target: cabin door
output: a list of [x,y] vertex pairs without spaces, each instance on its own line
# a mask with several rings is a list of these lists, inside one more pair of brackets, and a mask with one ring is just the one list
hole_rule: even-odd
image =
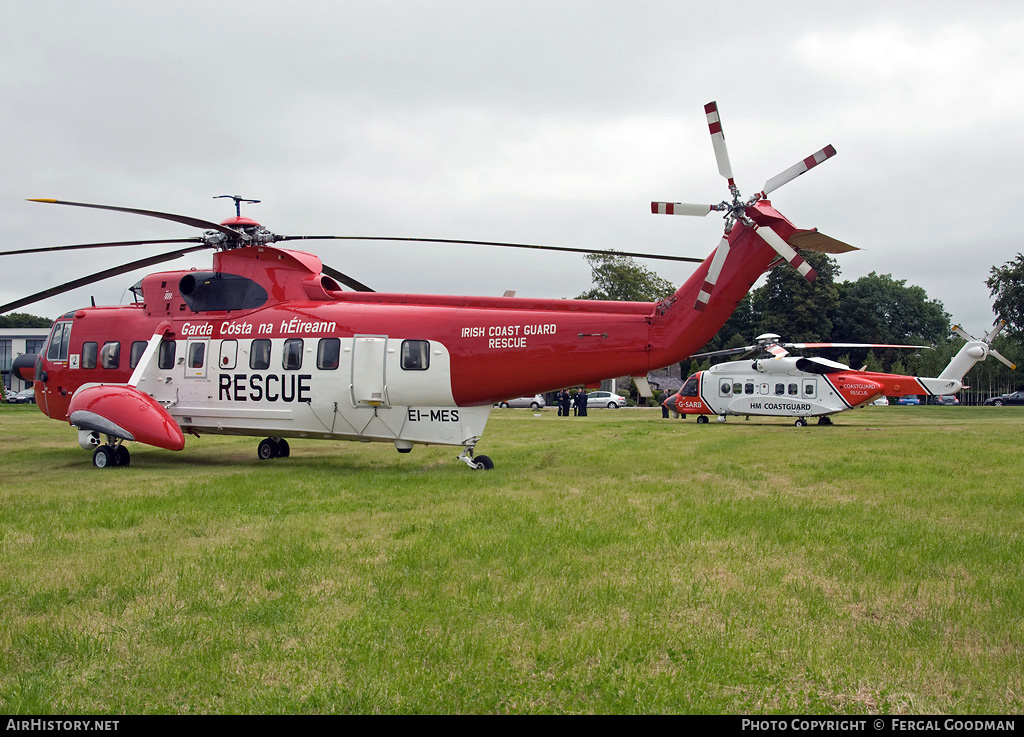
[[389,406],[386,393],[386,376],[387,336],[373,335],[358,335],[353,337],[352,358],[352,373],[351,394],[353,406],[359,407],[374,406]]

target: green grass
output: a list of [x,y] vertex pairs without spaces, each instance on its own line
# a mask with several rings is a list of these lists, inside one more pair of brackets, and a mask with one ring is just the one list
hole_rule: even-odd
[[1016,408],[884,407],[841,414],[833,427],[796,428],[784,420],[731,418],[726,424],[661,419],[659,410],[594,410],[588,418],[558,418],[553,411],[495,410],[479,450],[495,459],[495,470],[475,473],[456,461],[457,448],[421,448],[402,456],[390,446],[295,440],[291,458],[258,463],[253,439],[205,437],[178,453],[133,446],[131,467],[95,470],[72,429],[27,407],[0,406],[0,626],[0,713],[741,713],[1020,713],[1024,708],[1024,518],[1023,411]]

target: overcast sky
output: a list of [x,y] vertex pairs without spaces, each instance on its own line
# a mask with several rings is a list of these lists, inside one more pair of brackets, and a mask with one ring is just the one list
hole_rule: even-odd
[[[653,216],[650,200],[716,202],[726,197],[703,116],[703,104],[718,100],[737,184],[745,196],[758,191],[767,179],[830,142],[839,156],[774,193],[771,202],[798,227],[814,227],[864,250],[839,257],[842,280],[877,271],[922,287],[971,333],[984,333],[994,321],[986,280],[993,265],[1003,265],[1024,248],[1024,227],[1013,218],[1024,196],[1020,166],[1024,125],[1024,4],[1017,2],[839,3],[553,2],[216,1],[163,3],[6,1],[0,36],[0,136],[4,176],[0,180],[0,250],[137,238],[179,238],[197,234],[187,226],[130,215],[28,203],[26,197],[46,197],[167,211],[217,221],[234,214],[223,193],[263,200],[243,211],[277,233],[447,237],[632,250],[705,257],[721,237],[721,219]],[[380,291],[571,297],[590,287],[590,272],[582,256],[463,246],[362,244],[308,244],[323,261]],[[72,254],[0,257],[0,303],[171,247],[134,247]],[[117,304],[144,270],[21,309],[50,317],[90,303]],[[651,261],[648,265],[678,284],[695,266]],[[148,271],[208,266],[210,257],[201,253]]]

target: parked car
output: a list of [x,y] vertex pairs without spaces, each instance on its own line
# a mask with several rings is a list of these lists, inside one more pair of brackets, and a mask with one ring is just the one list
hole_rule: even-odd
[[536,395],[511,399],[499,402],[498,406],[502,408],[524,408],[539,409],[545,407],[545,401],[543,395],[537,394]]
[[1005,394],[997,397],[990,398],[983,403],[986,405],[992,406],[1015,405],[1024,405],[1024,390],[1020,390],[1009,394]]
[[605,407],[615,409],[626,406],[626,398],[608,391],[595,391],[587,394],[588,407]]
[[897,405],[919,405],[922,403],[920,397],[916,395],[910,395],[906,396],[902,396],[897,399]]
[[888,397],[882,396],[870,403],[875,406],[888,406],[889,402]]
[[35,403],[34,388],[28,388],[15,393],[8,393],[7,396],[9,402],[14,404],[23,403]]
[[960,405],[959,399],[953,395],[944,395],[942,396],[937,396],[929,399],[929,404],[952,406]]

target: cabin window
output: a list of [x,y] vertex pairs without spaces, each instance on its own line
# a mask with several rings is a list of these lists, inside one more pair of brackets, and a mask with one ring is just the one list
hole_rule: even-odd
[[744,386],[744,393],[749,395],[754,394],[754,383],[746,383]]
[[731,395],[731,383],[726,381],[721,383],[720,387],[720,391],[721,395],[726,396]]
[[793,396],[797,396],[799,392],[799,388],[797,383],[790,383],[788,386],[788,393]]
[[119,360],[120,342],[105,342],[100,351],[99,358],[100,366],[105,369],[117,369],[119,366]]
[[138,365],[148,345],[147,341],[135,341],[131,343],[130,356],[130,366],[133,370]]
[[422,371],[429,369],[429,341],[421,340],[407,340],[402,342],[401,355],[401,369],[408,370]]
[[237,340],[225,340],[221,342],[219,367],[222,369],[235,369],[237,358]]
[[302,365],[303,339],[293,339],[285,339],[282,363],[284,370],[297,370],[301,369]]
[[340,359],[340,339],[336,338],[324,338],[319,341],[317,353],[317,368],[323,370],[335,370],[339,367]]
[[162,341],[159,348],[158,363],[159,369],[166,370],[173,368],[175,362],[176,350],[176,343],[173,341]]
[[807,381],[804,385],[804,397],[815,397],[815,383],[812,381]]
[[251,369],[258,370],[264,370],[269,368],[271,356],[271,341],[268,339],[257,339],[252,341],[249,363]]
[[81,364],[81,368],[86,369],[94,369],[97,367],[98,353],[98,343],[93,341],[83,343],[82,347]]
[[733,386],[733,393],[736,394],[742,394],[743,391],[743,387],[741,383],[734,383]]
[[189,368],[203,368],[205,360],[205,353],[206,343],[203,341],[198,341],[189,344],[188,351],[187,364]]
[[775,395],[780,395],[780,396],[785,394],[785,384],[781,383],[776,383],[774,389]]
[[236,275],[212,272],[194,272],[182,277],[179,283],[179,291],[188,307],[195,312],[212,311],[225,311],[247,309],[255,309],[261,306],[267,301],[268,295],[264,288],[250,279]]
[[47,359],[53,361],[66,361],[68,358],[68,349],[72,324],[69,322],[60,322],[55,324],[51,333],[49,344],[47,351]]

